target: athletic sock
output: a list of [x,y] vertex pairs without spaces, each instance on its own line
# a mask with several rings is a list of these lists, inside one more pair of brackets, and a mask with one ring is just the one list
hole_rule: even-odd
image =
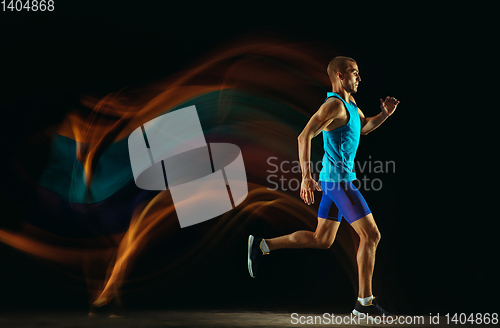
[[264,239],[263,238],[260,244],[260,247],[264,255],[269,253],[270,251],[267,244],[266,243]]
[[365,298],[359,298],[358,296],[358,301],[364,306],[368,305],[373,298],[374,300],[374,296],[373,295]]

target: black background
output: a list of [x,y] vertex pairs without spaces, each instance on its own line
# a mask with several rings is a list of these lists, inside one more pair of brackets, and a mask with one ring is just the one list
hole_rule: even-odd
[[[27,137],[62,119],[70,106],[77,104],[79,93],[91,93],[103,96],[131,84],[139,84],[177,72],[205,53],[229,41],[253,32],[294,42],[313,42],[355,58],[358,62],[363,80],[356,99],[367,116],[376,115],[380,98],[390,95],[402,101],[397,112],[381,129],[362,139],[357,159],[392,160],[396,162],[396,174],[384,176],[384,191],[363,193],[378,219],[383,238],[378,251],[381,272],[374,273],[383,284],[375,287],[375,294],[383,294],[391,310],[402,313],[489,312],[495,311],[492,298],[498,294],[498,280],[492,272],[496,256],[491,245],[495,211],[483,216],[479,210],[493,207],[485,198],[490,189],[483,187],[482,163],[474,163],[477,140],[468,136],[475,119],[466,103],[456,100],[472,93],[463,83],[463,68],[471,54],[463,40],[479,36],[471,28],[470,14],[411,5],[402,2],[398,5],[373,4],[369,7],[353,2],[341,5],[334,2],[306,5],[258,3],[192,4],[185,6],[151,2],[57,1],[55,12],[34,13],[2,12],[0,18],[1,52],[0,56],[2,143],[2,214],[4,225],[15,226],[29,210],[32,191],[18,174],[12,172],[8,159],[22,151]],[[233,261],[246,246],[244,239],[210,257],[188,276],[156,293],[150,288],[128,297],[130,307],[174,307],[261,306],[265,308],[302,306],[325,310],[330,305],[349,309],[355,296],[346,275],[330,253],[313,250],[283,251],[267,264],[268,268],[260,281],[250,280],[244,264]],[[25,255],[2,245],[1,283],[4,306],[18,309],[85,308],[88,302],[85,286]],[[158,250],[188,244],[197,239],[195,230],[159,245]],[[25,151],[32,156],[45,156],[43,151],[33,147]]]

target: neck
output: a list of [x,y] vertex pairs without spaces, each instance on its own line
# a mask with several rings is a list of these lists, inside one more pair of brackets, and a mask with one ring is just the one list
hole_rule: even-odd
[[343,88],[340,82],[338,83],[332,83],[332,92],[336,93],[340,96],[341,96],[347,103],[350,97],[350,93]]

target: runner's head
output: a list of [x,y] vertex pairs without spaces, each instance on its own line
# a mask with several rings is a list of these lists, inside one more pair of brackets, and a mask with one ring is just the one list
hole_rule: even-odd
[[357,92],[358,85],[361,80],[359,73],[359,69],[355,60],[349,57],[337,56],[332,59],[329,64],[327,68],[327,72],[333,85],[338,84],[351,94],[353,94]]

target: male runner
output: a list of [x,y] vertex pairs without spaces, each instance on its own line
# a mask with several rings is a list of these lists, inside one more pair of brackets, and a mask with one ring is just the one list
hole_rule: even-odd
[[[366,135],[382,124],[387,118],[393,114],[399,102],[393,96],[381,101],[381,113],[373,117],[365,117],[362,111],[358,108],[352,95],[357,92],[358,85],[361,80],[357,63],[353,58],[338,56],[331,60],[327,69],[332,85],[332,92],[328,92],[326,101],[311,118],[298,138],[299,156],[302,172],[302,180],[300,196],[308,205],[314,202],[314,190],[323,191],[318,213],[318,224],[315,232],[307,231],[298,231],[288,235],[270,239],[256,238],[250,234],[248,242],[248,268],[251,276],[255,277],[262,256],[279,248],[313,248],[328,249],[333,243],[343,216],[361,238],[357,255],[359,287],[358,298],[353,312],[356,316],[362,313],[372,316],[390,314],[378,305],[372,293],[372,278],[377,244],[380,240],[380,233],[365,199],[352,183],[356,178],[353,168],[355,155],[358,147],[360,135]],[[319,178],[321,186],[312,178],[310,168],[310,157],[311,139],[323,131],[325,153],[322,162],[323,166]]]

